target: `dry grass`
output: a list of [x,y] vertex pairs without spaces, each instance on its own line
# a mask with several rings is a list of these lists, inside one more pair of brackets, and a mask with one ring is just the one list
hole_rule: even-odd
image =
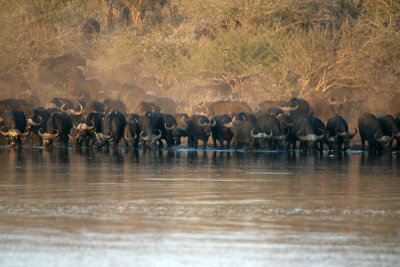
[[[128,66],[134,71],[155,76],[182,79],[198,78],[221,81],[232,84],[242,100],[251,100],[252,94],[264,99],[287,98],[291,96],[307,97],[310,93],[327,91],[334,86],[351,87],[356,95],[368,96],[368,103],[372,111],[386,108],[386,103],[376,99],[386,99],[394,92],[400,90],[400,2],[392,0],[289,0],[273,1],[251,0],[180,0],[172,0],[161,10],[150,9],[157,1],[143,1],[148,8],[139,26],[117,27],[112,31],[107,30],[108,3],[104,0],[87,1],[69,0],[10,1],[0,0],[1,7],[0,40],[0,61],[0,76],[11,75],[15,77],[21,74],[31,82],[36,82],[38,64],[43,58],[70,53],[80,53],[102,72],[121,65]],[[87,18],[96,18],[102,25],[101,33],[89,39],[80,31]],[[38,85],[37,90],[41,94],[50,89]],[[51,92],[64,93],[62,88],[55,88]],[[138,1],[122,1],[134,6]],[[118,11],[114,9],[114,18],[117,22]],[[249,76],[254,83],[248,87]]]

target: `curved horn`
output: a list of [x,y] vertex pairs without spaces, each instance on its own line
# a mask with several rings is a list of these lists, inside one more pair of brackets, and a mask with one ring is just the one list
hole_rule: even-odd
[[31,119],[28,119],[27,121],[27,125],[35,126],[39,126],[41,124],[42,120],[41,116],[38,116],[40,120],[40,122],[35,122]]
[[[383,136],[379,138],[376,138],[376,141],[379,142],[388,142],[392,139],[391,138],[390,136]],[[376,137],[376,134],[375,135]]]
[[24,133],[20,133],[22,137],[25,137],[29,135],[30,131],[29,129],[26,129]]
[[156,77],[156,85],[160,88],[164,86],[162,82],[160,82]]
[[59,133],[57,129],[55,129],[56,133],[54,134],[48,134],[52,137],[50,138],[54,138],[58,137]]
[[278,106],[282,111],[287,112],[293,111],[298,109],[299,106],[297,102],[296,105],[296,107],[291,107],[287,106],[283,107],[285,106]]
[[105,139],[111,139],[112,137],[112,135],[110,135],[102,134],[102,138]]
[[173,125],[170,127],[169,128],[165,122],[164,126],[166,130],[171,131],[177,126],[175,125]]
[[357,133],[358,132],[356,128],[355,127],[355,132],[354,133],[350,133],[348,134],[350,138],[353,138]]
[[162,132],[158,129],[154,129],[160,133],[154,137],[154,140],[157,140],[161,138],[162,134]]
[[329,100],[329,104],[334,105],[338,104],[337,103],[337,101],[332,97],[330,97]]
[[5,132],[1,130],[0,129],[0,133],[5,136],[7,136],[11,135],[11,131],[10,133],[11,130],[7,130],[9,131]]
[[67,110],[64,110],[64,106],[65,107],[67,103],[64,103],[61,107],[61,111],[63,112],[67,112]]
[[91,119],[90,123],[91,121],[91,126],[87,126],[87,129],[86,130],[90,131],[94,129],[95,127],[95,125],[93,121]]
[[215,127],[216,126],[216,122],[213,118],[213,120],[211,120],[211,124],[210,125],[211,127]]
[[318,140],[316,135],[314,134],[309,134],[305,136],[298,136],[298,139],[302,141],[314,141]]
[[130,141],[135,139],[135,137],[128,137],[125,133],[124,138],[126,141]]
[[231,122],[223,124],[224,127],[229,128],[234,128],[235,126],[235,124],[232,120]]
[[179,129],[182,130],[186,130],[187,128],[187,124],[185,121],[185,126],[183,127],[178,126]]
[[77,97],[79,97],[77,98],[82,100],[83,98],[84,100],[85,94],[80,91],[81,92],[79,92]]
[[103,104],[104,108],[104,112],[107,111],[108,107],[104,102]]
[[265,138],[269,139],[273,137],[273,133],[271,129],[270,132],[270,134],[269,135],[265,133],[262,133],[262,137]]
[[211,124],[206,122],[204,123],[199,122],[203,119],[201,117],[198,121],[198,125],[201,127],[206,126]]
[[80,111],[76,111],[72,109],[67,110],[66,114],[67,113],[69,115],[73,115],[77,116],[82,115],[84,110],[81,104],[79,102]]
[[148,135],[149,136],[143,136],[144,131],[141,131],[139,137],[141,140],[148,141],[153,139]]
[[41,137],[43,137],[44,133],[42,133],[43,129],[40,129],[39,132],[38,132]]
[[261,133],[255,134],[254,133],[255,128],[254,127],[251,131],[251,137],[256,138],[263,138],[265,134],[260,132]]

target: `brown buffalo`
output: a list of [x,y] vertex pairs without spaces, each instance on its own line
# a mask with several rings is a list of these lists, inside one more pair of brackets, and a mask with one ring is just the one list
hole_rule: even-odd
[[213,117],[217,115],[230,114],[237,112],[238,113],[243,112],[247,113],[251,113],[252,111],[251,107],[245,102],[227,101],[219,101],[212,103],[208,106],[207,107],[207,113],[208,117]]

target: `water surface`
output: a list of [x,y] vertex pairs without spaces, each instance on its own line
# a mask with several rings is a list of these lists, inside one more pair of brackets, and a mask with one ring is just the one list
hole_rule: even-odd
[[340,158],[280,153],[184,150],[155,152],[91,151],[24,149],[19,151],[2,148],[0,152],[0,266],[278,266],[396,266],[400,261],[400,160],[396,154],[372,159],[362,153],[351,153]]

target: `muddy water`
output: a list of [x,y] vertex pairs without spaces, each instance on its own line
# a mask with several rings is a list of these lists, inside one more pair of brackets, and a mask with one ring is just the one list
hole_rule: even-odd
[[306,156],[256,152],[197,151],[151,152],[107,152],[62,150],[44,151],[40,149],[9,150],[2,147],[0,154],[0,266],[278,266],[394,266],[400,263],[400,159],[395,155],[372,159],[361,153],[351,153],[341,158]]

